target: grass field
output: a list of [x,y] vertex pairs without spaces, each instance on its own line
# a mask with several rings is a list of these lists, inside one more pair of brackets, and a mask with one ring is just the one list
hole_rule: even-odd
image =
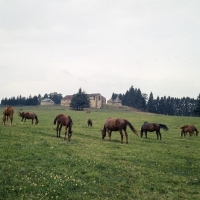
[[[93,199],[142,199],[200,199],[200,136],[182,138],[180,135],[180,126],[187,124],[193,124],[200,130],[200,120],[196,117],[183,117],[160,115],[124,110],[96,109],[91,109],[91,113],[70,110],[66,107],[58,106],[49,107],[41,106],[37,107],[22,107],[23,111],[33,111],[38,115],[39,121],[39,125],[32,125],[30,119],[21,125],[21,118],[16,114],[21,107],[15,107],[14,119],[13,126],[0,126],[0,199]],[[108,142],[108,136],[102,141],[100,132],[107,117],[120,117],[129,120],[135,128],[139,131],[144,121],[154,122],[166,124],[170,128],[168,132],[162,131],[162,141],[156,140],[156,133],[148,133],[148,138],[137,137],[128,127],[129,140],[129,144],[125,144],[120,144],[120,136],[119,132],[112,132],[112,142]],[[56,115],[61,113],[70,115],[73,121],[73,135],[70,142],[64,140],[64,128],[62,129],[61,138],[56,137],[55,125],[53,125],[53,121]],[[87,127],[87,118],[93,119],[93,127]],[[0,108],[1,114],[3,108]]]

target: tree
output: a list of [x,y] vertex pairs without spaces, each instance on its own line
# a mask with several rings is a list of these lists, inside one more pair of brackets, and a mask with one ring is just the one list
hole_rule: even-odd
[[194,111],[195,115],[200,116],[200,93],[199,96],[197,98],[196,105],[194,109]]
[[78,92],[79,93],[74,94],[71,100],[70,107],[77,110],[83,110],[83,108],[89,108],[90,106],[90,100],[87,94],[80,88]]
[[55,104],[60,104],[61,102],[62,96],[63,95],[59,93],[59,94],[56,92],[52,93],[51,93],[48,95],[51,100],[55,102]]
[[155,108],[154,101],[153,93],[151,92],[149,96],[148,103],[147,104],[148,112],[153,112],[151,113],[155,112]]

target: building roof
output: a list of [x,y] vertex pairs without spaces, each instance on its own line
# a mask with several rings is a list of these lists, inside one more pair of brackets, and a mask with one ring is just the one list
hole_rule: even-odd
[[48,98],[44,98],[46,99],[41,100],[41,102],[48,102],[55,103],[55,102]]
[[[106,97],[104,97],[99,93],[94,93],[92,94],[87,94],[89,98],[90,97],[94,97],[100,95],[104,98]],[[71,100],[73,96],[74,95],[67,95],[61,100]]]
[[65,100],[71,100],[73,95],[67,95],[62,99]]
[[116,103],[121,103],[121,101],[118,96],[117,97],[114,101]]
[[112,98],[107,101],[108,102],[113,102]]

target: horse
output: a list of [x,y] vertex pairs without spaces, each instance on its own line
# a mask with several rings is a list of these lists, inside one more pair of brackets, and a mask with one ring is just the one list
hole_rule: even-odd
[[184,125],[181,127],[179,128],[182,129],[181,134],[181,138],[184,134],[184,138],[187,134],[188,131],[190,135],[190,138],[194,133],[194,131],[197,137],[199,133],[197,129],[194,125]]
[[90,125],[92,128],[92,120],[90,119],[88,119],[87,123],[89,128]]
[[26,121],[26,119],[31,119],[32,121],[32,125],[35,118],[35,124],[38,124],[39,123],[37,115],[33,112],[18,112],[18,114],[21,118],[22,117],[21,123]]
[[184,138],[187,134],[188,131],[190,135],[191,138],[194,133],[193,129],[189,126],[187,126],[183,127],[185,126],[181,127],[182,131],[181,129],[181,137],[184,136]]
[[86,113],[90,113],[90,110],[86,109],[86,111],[85,109]]
[[157,141],[159,138],[159,136],[161,141],[161,135],[160,131],[161,127],[165,132],[166,130],[167,132],[168,128],[166,125],[162,124],[152,123],[144,122],[142,126],[141,127],[141,137],[143,137],[143,131],[145,134],[146,139],[147,137],[147,132],[150,131],[148,132],[152,132],[156,131],[157,137]]
[[56,116],[54,120],[54,125],[55,125],[57,121],[57,125],[56,129],[57,133],[57,137],[60,137],[60,133],[63,125],[64,127],[65,125],[65,135],[64,140],[66,140],[67,130],[68,132],[68,141],[70,141],[72,134],[72,127],[73,123],[71,117],[69,116],[67,116],[63,114],[60,114]]
[[111,135],[112,131],[119,131],[121,136],[121,145],[123,142],[123,131],[121,130],[124,130],[126,138],[126,144],[128,144],[128,134],[126,130],[127,128],[127,124],[133,132],[138,136],[137,133],[136,129],[133,126],[128,120],[120,118],[108,118],[105,123],[103,129],[102,131],[101,129],[102,139],[104,139],[106,135],[106,131],[108,133],[109,141],[111,141]]
[[5,122],[8,121],[8,116],[10,119],[10,127],[12,124],[14,111],[13,107],[9,106],[5,108],[4,107],[2,121],[2,125],[5,125]]

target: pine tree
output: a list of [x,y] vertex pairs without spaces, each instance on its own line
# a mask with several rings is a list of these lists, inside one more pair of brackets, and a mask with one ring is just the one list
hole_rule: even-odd
[[153,94],[151,91],[148,101],[147,106],[148,112],[150,112],[154,113],[156,111],[154,103],[154,99]]

